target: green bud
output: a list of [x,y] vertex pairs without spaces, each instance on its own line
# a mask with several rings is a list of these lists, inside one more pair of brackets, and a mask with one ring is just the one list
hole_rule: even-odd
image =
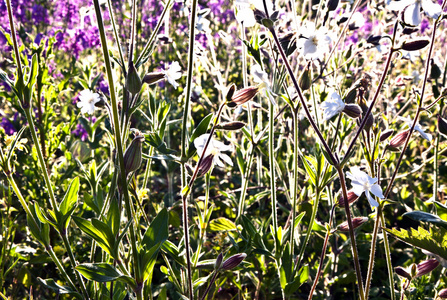
[[202,160],[198,168],[199,168],[198,171],[197,176],[200,177],[205,175],[211,168],[213,164],[214,156],[215,155],[211,154],[202,159]]
[[361,116],[362,112],[361,107],[355,104],[346,104],[344,110],[343,108],[343,113],[344,113],[350,117],[353,118],[358,118]]
[[434,61],[435,60],[431,59],[431,65],[430,76],[432,79],[436,79],[440,77],[441,75],[441,71],[439,67]]
[[125,170],[127,175],[131,172],[136,171],[140,167],[142,160],[142,144],[144,140],[144,136],[138,132],[128,147],[125,152],[124,156]]
[[382,142],[389,138],[394,132],[394,130],[390,129],[383,131],[380,136],[379,141]]
[[215,270],[219,270],[221,268],[223,259],[223,255],[224,254],[220,253],[219,254],[215,261],[214,268]]
[[233,131],[238,130],[244,127],[246,124],[242,122],[236,121],[232,122],[230,122],[222,123],[216,126],[216,129],[226,130]]
[[231,100],[236,89],[236,85],[234,83],[230,85],[227,92],[226,97],[227,105],[230,101],[231,103]]
[[355,101],[357,97],[357,87],[355,87],[351,89],[346,96],[344,101],[346,104],[355,103]]
[[142,86],[142,82],[135,67],[133,63],[131,62],[129,67],[127,76],[126,81],[126,88],[130,93],[134,95],[138,94],[141,90]]
[[310,88],[312,83],[311,73],[310,64],[308,64],[301,75],[299,79],[299,86],[301,89],[302,90],[306,90]]
[[165,74],[162,72],[153,72],[146,74],[143,78],[143,83],[148,83],[146,84],[150,85],[154,84],[165,78]]
[[411,280],[411,276],[407,271],[407,270],[399,266],[397,267],[394,268],[394,269],[397,275],[401,277],[406,278],[409,280]]

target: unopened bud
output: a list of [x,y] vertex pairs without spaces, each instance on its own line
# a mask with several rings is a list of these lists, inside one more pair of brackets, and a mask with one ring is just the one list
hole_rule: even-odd
[[222,264],[223,256],[223,255],[221,252],[216,259],[215,261],[214,268],[215,270],[219,270]]
[[440,291],[438,295],[438,297],[440,297],[442,299],[447,299],[447,289],[444,289]]
[[[349,205],[352,205],[359,197],[352,191],[348,191],[347,196]],[[338,200],[338,204],[342,207],[344,207],[345,203],[344,197],[341,194]]]
[[153,72],[146,74],[143,78],[143,83],[150,85],[154,84],[165,78],[165,74],[162,72]]
[[236,85],[234,83],[230,85],[227,91],[226,97],[227,105],[228,105],[229,101],[230,103],[236,89]]
[[382,142],[389,138],[394,132],[394,130],[390,129],[386,129],[388,130],[383,131],[380,136],[379,141]]
[[225,270],[230,270],[236,267],[246,258],[247,254],[243,253],[239,253],[239,254],[234,255],[224,261],[221,268]]
[[299,86],[301,89],[302,90],[306,90],[310,88],[312,83],[310,64],[311,63],[309,63],[304,70],[299,79]]
[[347,104],[355,103],[355,101],[357,97],[357,87],[355,87],[351,89],[346,96],[344,102]]
[[420,29],[416,27],[415,28],[409,27],[405,27],[402,32],[405,35],[409,35],[418,31]]
[[142,160],[142,144],[144,140],[144,136],[139,133],[137,133],[135,137],[132,141],[130,145],[128,147],[125,152],[124,157],[125,169],[127,175],[131,172],[136,171],[140,167]]
[[[352,218],[352,223],[353,229],[355,229],[357,228],[368,221],[368,217],[356,217]],[[350,231],[349,230],[349,226],[347,221],[344,222],[338,226],[338,230],[344,232]]]
[[297,40],[294,32],[290,32],[286,34],[279,39],[281,46],[285,52],[286,55],[288,56],[292,54],[297,48]]
[[411,276],[407,271],[407,270],[399,266],[397,267],[394,268],[394,269],[397,275],[401,277],[408,278],[406,279],[411,280],[412,277]]
[[343,113],[344,113],[350,117],[353,118],[358,118],[361,116],[362,112],[361,107],[355,104],[346,104],[344,110],[343,108]]
[[337,9],[339,2],[339,0],[329,0],[327,5],[328,7],[328,11],[333,11]]
[[438,116],[438,129],[440,133],[446,136],[447,136],[447,120],[443,118],[439,115]]
[[142,82],[140,77],[133,63],[131,63],[129,67],[129,68],[126,80],[126,88],[130,93],[134,95],[138,94],[141,90],[142,86]]
[[405,50],[406,51],[415,51],[420,50],[426,47],[430,42],[428,39],[414,39],[416,40],[406,41],[402,44],[401,49]]
[[257,87],[248,87],[234,92],[232,96],[230,101],[227,100],[227,104],[229,107],[233,107],[244,104],[245,103],[251,100],[255,97],[259,90],[259,88]]
[[235,131],[233,130],[238,130],[244,127],[246,124],[242,122],[236,121],[232,122],[230,122],[222,123],[216,126],[216,129],[226,130]]
[[370,113],[367,118],[366,121],[364,128],[364,130],[369,131],[374,124],[374,117],[372,113]]
[[416,277],[420,277],[429,273],[435,269],[439,264],[439,262],[434,258],[422,262],[417,265],[417,272]]
[[403,145],[408,137],[410,133],[410,130],[406,130],[406,131],[400,133],[391,139],[389,146],[393,148],[397,148]]
[[100,108],[105,106],[106,104],[104,97],[100,95],[99,100],[100,101],[97,101],[94,105],[95,107],[99,107]]
[[214,156],[215,155],[211,154],[202,159],[202,160],[198,168],[199,168],[198,171],[197,176],[200,177],[206,174],[211,168],[213,163]]
[[410,268],[410,274],[412,278],[415,278],[417,274],[417,265],[414,263],[413,263]]
[[435,60],[431,59],[431,65],[430,76],[432,79],[436,79],[440,77],[442,72],[441,71],[439,67],[434,61]]
[[383,36],[374,36],[372,35],[368,37],[366,41],[371,44],[375,45],[379,45],[379,42],[382,37]]

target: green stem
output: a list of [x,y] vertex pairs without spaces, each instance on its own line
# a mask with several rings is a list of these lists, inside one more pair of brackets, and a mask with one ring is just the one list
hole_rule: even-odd
[[278,230],[277,209],[276,186],[275,161],[274,140],[275,142],[274,133],[274,105],[269,100],[269,137],[268,135],[269,148],[268,152],[269,154],[270,181],[271,196],[272,216],[273,234],[277,249],[277,251],[281,241],[278,241]]
[[299,153],[298,137],[299,133],[298,114],[298,109],[294,109],[293,114],[293,133],[294,131],[293,160],[294,166],[293,173],[293,177],[292,204],[292,216],[290,236],[290,245],[291,249],[290,254],[290,266],[293,266],[293,261],[295,242],[295,227],[296,211],[298,188],[298,181],[299,175],[298,171],[299,165],[298,167],[299,159],[298,161]]
[[[115,145],[117,149],[121,176],[121,180],[123,181],[123,192],[125,204],[125,208],[128,219],[131,220],[132,216],[131,204],[126,181],[126,174],[125,167],[121,134],[121,127],[120,129],[118,106],[115,90],[112,70],[107,43],[103,21],[99,4],[99,0],[93,0],[99,29],[105,64],[106,69],[112,108],[113,121],[115,125]],[[132,221],[129,230],[130,232],[131,248],[133,259],[133,263],[135,275],[141,274],[139,269],[137,248],[134,224]],[[141,294],[137,292],[137,299],[142,299]],[[138,281],[137,284],[141,284]]]
[[383,213],[381,212],[380,216],[382,225],[383,237],[385,252],[389,278],[391,295],[391,300],[397,299],[396,298],[394,287],[394,277],[393,268],[391,260],[390,247],[387,234],[386,232],[383,231],[383,227],[384,229],[386,225]]
[[377,210],[375,223],[371,244],[369,262],[366,280],[365,285],[365,298],[368,299],[371,282],[374,264],[375,257],[375,253],[377,237],[379,231],[380,225],[380,217],[382,214],[382,209],[380,204]]
[[235,219],[239,220],[241,215],[244,213],[245,207],[245,199],[246,197],[249,180],[255,152],[253,143],[252,143],[247,153],[248,159],[246,166],[245,172],[243,173],[242,184],[242,188],[239,200],[238,211],[237,218]]
[[[144,175],[143,183],[142,187],[144,188],[148,188],[147,187],[148,178],[150,177],[151,168],[152,158],[148,158],[146,167]],[[150,146],[150,147],[148,155],[150,157],[152,157],[154,152],[154,147]]]
[[123,53],[121,48],[121,44],[116,26],[114,14],[112,8],[111,0],[107,0],[108,8],[109,13],[113,30],[120,58],[121,63],[122,65],[124,76],[127,76],[127,72],[124,59]]
[[52,248],[49,244],[48,246],[45,247],[47,252],[50,256],[52,260],[56,265],[59,270],[62,274],[65,279],[70,285],[74,290],[77,290],[74,284],[71,279],[66,272],[63,266],[57,257]]

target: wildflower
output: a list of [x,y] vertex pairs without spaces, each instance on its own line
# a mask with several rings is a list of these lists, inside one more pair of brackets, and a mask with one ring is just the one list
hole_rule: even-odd
[[300,38],[302,53],[305,58],[309,60],[315,60],[322,59],[325,53],[329,53],[329,48],[331,41],[331,39],[327,32],[326,28],[323,27],[317,30],[314,23],[308,23],[304,30],[301,34]]
[[320,106],[323,111],[323,117],[324,121],[330,120],[333,116],[337,115],[343,111],[346,105],[342,100],[340,96],[334,91],[334,92],[329,93],[328,98],[328,100],[324,101]]
[[247,7],[239,9],[236,14],[236,18],[237,22],[241,24],[245,27],[252,27],[256,24],[256,20],[254,16],[253,10]]
[[394,137],[391,140],[389,145],[393,148],[397,148],[403,145],[408,137],[408,136],[410,132],[409,129],[398,134]]
[[346,175],[347,178],[351,179],[351,183],[353,187],[352,190],[356,195],[360,197],[364,191],[371,206],[378,207],[379,203],[371,196],[371,193],[381,199],[385,198],[379,185],[375,182],[379,179],[370,177],[369,175],[362,171],[357,167],[352,167],[351,172],[347,172]]
[[204,155],[203,153],[206,143],[209,137],[209,134],[204,134],[194,139],[194,145],[197,150],[198,154],[201,158],[203,154],[206,158],[210,155],[213,155],[213,163],[218,165],[220,167],[224,167],[224,165],[221,160],[221,159],[233,167],[233,163],[231,159],[228,155],[221,153],[223,151],[228,151],[232,150],[232,147],[224,144],[221,142],[211,139]]
[[99,94],[86,89],[80,92],[79,101],[77,104],[77,108],[81,108],[81,113],[83,114],[87,113],[91,115],[92,114],[94,113],[95,108],[95,104],[99,102],[101,100]]
[[418,264],[417,265],[417,272],[416,277],[420,277],[429,273],[437,267],[440,263],[434,258],[432,259],[426,260]]
[[226,260],[222,263],[221,268],[224,270],[230,270],[236,267],[246,258],[247,254],[243,253],[239,253],[232,256]]
[[392,1],[389,6],[390,9],[396,11],[402,11],[402,21],[406,24],[413,26],[417,26],[422,22],[421,13],[421,8],[427,16],[436,19],[441,15],[442,9],[440,5],[434,3],[430,0],[404,0],[400,1]]
[[164,71],[165,76],[169,83],[170,83],[176,90],[179,85],[176,81],[176,80],[180,79],[182,75],[181,72],[181,68],[178,62],[176,61],[169,65],[169,67],[167,71]]
[[[420,125],[419,122],[416,122],[414,129],[415,130],[419,132],[419,133],[422,137],[430,142],[432,139],[432,135],[428,133],[425,133],[425,132]],[[409,119],[410,118],[399,117],[400,120],[405,122],[407,126],[411,128],[411,127],[413,124],[413,120]]]
[[265,92],[266,96],[270,99],[271,103],[276,106],[275,96],[276,97],[277,96],[272,90],[272,88],[269,81],[267,73],[263,71],[261,67],[257,64],[251,67],[251,73],[253,76],[255,82],[260,84],[259,88],[265,88]]
[[[368,217],[355,217],[353,218],[352,219],[352,223],[353,229],[355,229],[359,227],[363,224],[369,220]],[[345,232],[349,231],[349,226],[347,221],[346,221],[342,223],[337,227],[339,231]]]
[[[244,104],[245,103],[251,100],[255,97],[259,90],[259,88],[257,87],[248,87],[237,91],[233,91],[231,88],[228,94],[228,96],[229,100],[227,100],[227,104],[229,107],[233,107]],[[230,94],[231,92],[231,96],[229,96]]]

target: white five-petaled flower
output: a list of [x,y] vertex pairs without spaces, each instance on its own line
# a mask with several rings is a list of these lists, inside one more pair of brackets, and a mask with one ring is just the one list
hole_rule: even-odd
[[174,62],[170,64],[168,70],[164,71],[165,76],[169,83],[170,83],[176,90],[179,85],[176,81],[176,80],[180,79],[182,75],[181,70],[180,64],[176,61],[174,61]]
[[80,92],[79,101],[77,104],[77,108],[81,108],[81,113],[83,114],[87,113],[91,115],[94,113],[95,108],[95,104],[101,100],[99,94],[95,93],[90,90],[87,89]]
[[[265,13],[265,9],[264,5],[263,0],[235,0],[235,4],[238,8],[236,16],[236,20],[241,24],[246,27],[251,27],[255,25],[256,21],[253,10],[254,8],[264,13]],[[273,2],[270,0],[266,0],[267,11],[269,16],[273,13]]]
[[269,79],[267,73],[263,71],[261,67],[257,64],[253,65],[252,66],[250,72],[253,76],[253,78],[254,82],[258,83],[263,88],[265,88],[265,92],[266,96],[268,96],[271,102],[275,107],[276,105],[275,97],[278,95],[273,92],[273,91],[271,87]]
[[433,19],[437,19],[442,13],[442,8],[438,3],[434,3],[430,0],[402,0],[400,1],[392,1],[389,6],[390,9],[396,11],[403,11],[403,22],[409,25],[413,26],[417,26],[422,22],[421,13],[421,7],[425,14]]
[[[421,136],[428,141],[431,142],[432,138],[432,135],[428,133],[425,132],[420,125],[419,122],[416,122],[414,129],[414,130],[418,131]],[[404,121],[410,129],[413,124],[413,120],[409,119],[410,118],[399,117],[398,116],[399,120]]]
[[[232,147],[221,142],[217,141],[212,138],[207,148],[205,153],[205,157],[210,156],[208,155],[213,155],[213,163],[218,165],[220,167],[224,167],[224,165],[221,160],[221,159],[229,165],[233,166],[233,163],[231,159],[228,155],[221,153],[223,151],[231,151]],[[197,150],[198,156],[202,157],[206,143],[209,137],[209,134],[204,134],[194,139],[194,145]]]
[[346,105],[342,100],[340,96],[335,91],[328,93],[328,100],[324,101],[320,106],[323,111],[323,117],[324,121],[330,120],[333,116],[337,115],[342,112]]
[[364,191],[371,206],[378,207],[379,203],[372,197],[370,193],[371,193],[381,199],[385,198],[384,197],[381,188],[377,183],[378,179],[370,177],[369,175],[362,171],[357,167],[351,167],[350,172],[347,172],[346,175],[347,178],[351,179],[351,183],[353,187],[352,190],[357,196],[361,196]]
[[304,29],[301,33],[299,41],[299,45],[302,50],[301,54],[302,53],[305,58],[311,60],[315,60],[322,59],[325,53],[328,53],[331,41],[326,28],[322,27],[317,30],[314,23],[310,22],[303,27]]

